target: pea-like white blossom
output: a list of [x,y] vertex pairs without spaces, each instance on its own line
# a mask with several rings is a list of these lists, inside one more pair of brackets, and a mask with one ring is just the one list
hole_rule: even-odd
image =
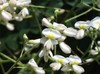
[[73,71],[77,73],[78,74],[80,74],[84,72],[84,68],[78,65],[82,63],[81,59],[79,59],[81,58],[75,55],[70,55],[70,56],[66,58],[69,62],[69,63],[64,66],[63,66],[61,70],[65,72],[66,73],[70,71]]
[[68,63],[68,62],[65,57],[64,57],[60,55],[55,55],[52,57],[55,62],[51,63],[50,66],[54,71],[58,71],[62,66]]
[[63,31],[64,35],[71,37],[75,37],[77,33],[77,30],[71,27],[68,28]]
[[89,21],[79,21],[75,23],[75,27],[79,29],[88,29],[90,25],[89,26]]
[[50,39],[57,39],[61,37],[61,35],[59,31],[52,29],[47,28],[43,30],[42,33],[44,36]]
[[56,30],[50,29],[46,28],[48,29],[44,29],[42,32],[42,33],[45,37],[44,36],[41,40],[41,43],[45,45],[43,46],[46,47],[48,49],[52,49],[53,51],[53,46],[58,44],[58,40],[57,39],[61,37],[61,36],[60,32]]
[[100,41],[98,41],[97,44],[100,45]]
[[90,23],[92,27],[96,29],[100,29],[100,17],[98,16],[91,20],[91,23]]
[[8,12],[4,10],[1,12],[1,14],[2,18],[6,21],[8,21],[12,20],[12,15]]
[[24,8],[20,11],[18,15],[22,16],[23,17],[27,17],[25,16],[29,15],[29,12],[27,8],[26,7]]
[[48,27],[52,27],[52,23],[48,22],[50,21],[45,18],[43,18],[42,21],[42,25]]
[[42,57],[44,57],[44,61],[47,62],[48,62],[48,58],[50,54],[50,57],[53,57],[53,55],[51,51],[46,49],[47,48],[43,48],[40,52],[39,55],[40,59]]
[[81,30],[78,30],[76,36],[75,37],[76,39],[80,39],[84,38],[85,34],[85,31],[83,29],[79,29]]
[[78,65],[72,65],[73,71],[77,73],[78,74],[80,74],[84,72],[84,68]]
[[94,51],[94,49],[90,50],[90,54],[93,55],[98,55],[100,52],[100,46],[96,46],[95,49]]
[[51,62],[50,66],[54,71],[58,71],[61,67],[61,64],[56,62],[52,63]]
[[58,39],[59,42],[63,42],[66,38],[67,37],[63,35],[59,38]]
[[31,0],[17,0],[17,1],[16,5],[21,7],[29,5],[31,2]]
[[87,63],[89,63],[94,61],[94,59],[93,58],[89,58],[84,61]]
[[27,51],[32,48],[36,48],[40,45],[40,41],[41,39],[28,40],[27,36],[24,34],[24,38],[25,42],[24,46],[24,50]]
[[14,29],[14,25],[8,22],[5,23],[7,28],[9,29],[7,30],[13,31]]
[[69,46],[63,42],[60,42],[59,45],[62,51],[67,54],[71,53],[71,49],[70,46]]
[[45,72],[42,67],[38,67],[38,66],[34,59],[32,59],[27,63],[32,66],[32,67],[36,73],[37,74],[45,74]]
[[70,64],[78,64],[82,63],[81,59],[79,59],[81,58],[75,55],[70,55],[67,59],[69,60]]
[[63,31],[64,30],[68,28],[63,24],[58,23],[54,22],[53,23],[53,28],[59,31]]

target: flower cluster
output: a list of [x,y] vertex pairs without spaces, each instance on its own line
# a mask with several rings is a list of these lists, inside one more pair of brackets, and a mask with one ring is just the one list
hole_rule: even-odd
[[39,53],[39,57],[41,58],[43,57],[45,62],[49,62],[48,61],[50,57],[54,62],[55,63],[51,63],[50,66],[53,69],[51,70],[57,71],[61,69],[61,71],[63,71],[65,73],[72,71],[77,73],[79,74],[84,72],[84,69],[80,66],[78,66],[82,64],[82,63],[81,59],[77,56],[75,55],[71,55],[68,57],[66,57],[66,58],[61,55],[56,55],[58,54],[54,52],[59,50],[56,49],[56,47],[58,44],[63,53],[67,54],[71,54],[71,50],[72,50],[70,46],[64,42],[67,37],[73,37],[77,39],[82,39],[85,35],[84,31],[85,32],[83,29],[79,30],[75,29],[71,27],[67,27],[63,24],[57,23],[55,22],[51,23],[48,19],[44,18],[42,20],[42,25],[48,28],[44,28],[42,31],[42,36],[43,34],[42,38],[37,39],[33,40],[29,40],[27,36],[24,33],[24,37],[23,35],[25,42],[24,50],[28,51],[28,49],[37,47],[40,44],[44,45],[43,46],[42,50]]
[[[55,62],[50,64],[50,66],[55,71],[59,70],[61,68],[61,69],[63,72],[68,73],[68,72],[73,71],[76,72],[77,74],[80,74],[84,72],[84,69],[81,66],[78,65],[82,63],[81,59],[77,56],[76,55],[70,55],[69,57],[66,58],[60,55],[56,55],[52,57],[55,60]],[[62,67],[62,68],[61,67]]]
[[[57,23],[55,22],[51,23],[51,21],[45,18],[42,19],[42,26],[43,26],[47,27],[43,29],[42,32],[42,38],[37,39],[33,40],[29,40],[27,36],[24,33],[24,37],[25,43],[24,50],[28,51],[28,49],[33,48],[31,49],[38,47],[41,43],[43,46],[42,50],[40,50],[39,55],[40,59],[41,58],[43,57],[45,62],[48,62],[49,59],[52,60],[53,63],[50,64],[50,68],[51,67],[53,71],[57,71],[60,70],[64,72],[66,74],[71,72],[75,72],[76,74],[80,74],[84,72],[85,71],[83,67],[81,66],[84,62],[83,63],[80,57],[76,55],[72,55],[71,52],[72,50],[70,46],[64,42],[67,37],[72,37],[76,39],[81,39],[85,37],[86,36],[90,36],[93,40],[92,44],[90,48],[89,54],[94,55],[98,55],[100,52],[100,41],[98,41],[98,45],[95,48],[95,50],[92,49],[94,44],[94,39],[96,39],[98,32],[100,29],[100,17],[96,17],[90,21],[79,21],[75,23],[75,28],[69,27],[67,27],[63,24]],[[58,44],[63,53],[68,54],[70,54],[69,57],[65,57],[57,53],[54,52],[59,50],[56,47]],[[85,59],[85,63],[88,63],[94,61],[94,59],[90,57],[90,58]],[[37,69],[38,68],[34,68],[36,72]],[[43,70],[42,68],[40,71]],[[46,72],[42,73],[45,74],[45,73]],[[94,33],[95,31],[95,35]],[[41,74],[40,72],[39,74]],[[76,28],[78,29],[75,29]],[[89,34],[91,35],[88,35]]]
[[[25,18],[28,14],[29,16],[29,12],[27,8],[27,7],[31,2],[31,0],[0,0],[0,22],[6,26],[9,30],[14,30],[14,25],[8,22],[12,20],[22,21],[24,17]],[[20,8],[20,12],[19,10]],[[17,12],[16,13],[16,11],[17,11]]]

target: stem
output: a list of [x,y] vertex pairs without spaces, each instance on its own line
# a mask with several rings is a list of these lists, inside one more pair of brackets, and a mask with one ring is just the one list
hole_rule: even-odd
[[63,73],[65,74],[70,74],[70,71],[66,72]]
[[[30,5],[28,6],[32,8],[36,8],[47,9],[45,8],[51,9],[55,9],[53,10],[58,9],[62,9],[62,8],[53,7],[41,6],[37,5],[39,6],[35,5]],[[66,12],[69,12],[69,10],[66,10],[64,9]]]
[[54,55],[56,55],[56,44],[54,47]]
[[91,43],[89,48],[87,50],[82,57],[83,58],[89,51],[90,50],[92,49],[94,44],[95,44],[95,41],[97,37],[96,33],[94,37],[92,37],[93,39]]
[[82,50],[77,47],[77,49],[83,56],[84,54],[84,52],[82,51],[80,51]]
[[[84,2],[81,2],[82,4],[90,8],[91,8],[91,6]],[[100,12],[100,9],[96,8],[97,7],[93,7],[92,6],[93,10]]]
[[54,74],[54,71],[52,69],[51,74]]
[[10,74],[9,73],[19,61],[29,52],[34,48],[32,47],[31,49],[23,54],[21,58],[20,56],[17,60],[11,67],[6,73],[6,74]]
[[0,60],[0,64],[2,71],[3,74],[5,73],[5,70],[2,64],[1,59]]
[[[4,54],[0,52],[0,55],[13,62],[14,63],[17,61]],[[17,65],[22,65],[21,61],[20,63],[17,63]]]
[[95,6],[95,0],[92,0],[93,6],[94,8]]
[[73,17],[68,19],[68,20],[65,21],[65,23],[66,23],[75,19],[83,15],[84,15],[92,10],[94,8],[91,8],[89,9],[84,12]]

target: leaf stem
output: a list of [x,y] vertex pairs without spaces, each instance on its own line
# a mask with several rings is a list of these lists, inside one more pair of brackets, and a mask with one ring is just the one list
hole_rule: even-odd
[[82,13],[79,14],[73,17],[66,20],[65,19],[65,23],[66,23],[75,19],[83,15],[84,15],[92,10],[94,8],[91,8],[87,10]]

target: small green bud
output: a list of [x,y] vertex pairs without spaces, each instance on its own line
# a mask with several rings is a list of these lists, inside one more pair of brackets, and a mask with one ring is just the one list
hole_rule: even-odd
[[26,34],[23,35],[24,40],[28,40],[28,38]]

